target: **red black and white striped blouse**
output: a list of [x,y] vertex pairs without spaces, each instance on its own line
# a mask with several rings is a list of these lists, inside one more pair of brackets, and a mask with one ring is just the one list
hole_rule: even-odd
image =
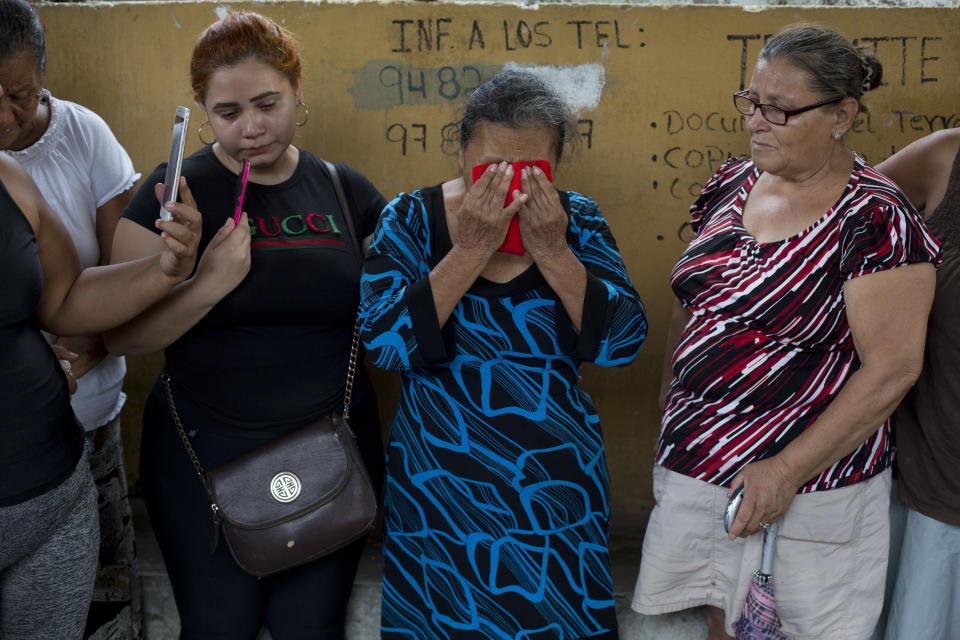
[[[815,421],[860,365],[846,316],[842,285],[849,279],[910,263],[940,261],[940,246],[900,190],[856,155],[853,171],[841,198],[821,219],[799,234],[778,242],[757,242],[742,225],[743,205],[760,172],[749,159],[731,159],[718,169],[692,207],[692,227],[697,236],[675,266],[670,280],[675,293],[691,315],[673,357],[674,380],[669,391],[657,452],[657,463],[674,471],[718,485],[726,486],[747,463],[773,456]],[[860,446],[802,486],[800,493],[836,488],[860,482],[887,468],[893,459],[888,420]]]

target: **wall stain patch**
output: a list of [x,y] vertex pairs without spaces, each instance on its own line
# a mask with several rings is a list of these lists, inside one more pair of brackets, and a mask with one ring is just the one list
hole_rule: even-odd
[[509,62],[502,67],[506,70],[517,70],[529,72],[537,76],[555,91],[575,113],[596,109],[601,99],[605,83],[605,70],[603,65],[596,63],[564,66],[523,64]]

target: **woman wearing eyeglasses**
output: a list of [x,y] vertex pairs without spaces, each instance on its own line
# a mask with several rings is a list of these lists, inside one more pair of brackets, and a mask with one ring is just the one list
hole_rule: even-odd
[[[869,638],[881,609],[889,532],[887,513],[892,452],[887,418],[919,375],[940,247],[904,195],[843,142],[862,106],[861,95],[880,84],[882,68],[871,54],[855,49],[842,35],[819,25],[792,25],[771,38],[762,49],[748,90],[734,95],[735,106],[745,117],[752,156],[728,161],[714,174],[691,209],[694,239],[674,268],[670,282],[676,295],[663,378],[664,410],[654,473],[655,508],[648,524],[633,608],[648,615],[707,605],[710,640],[731,637],[755,569],[760,566],[762,536],[753,535],[779,520],[774,570],[776,609],[790,639]],[[741,485],[745,495],[729,536],[721,524],[728,497]]]

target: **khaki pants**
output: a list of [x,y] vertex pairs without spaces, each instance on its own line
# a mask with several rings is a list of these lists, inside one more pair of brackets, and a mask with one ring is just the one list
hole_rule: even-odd
[[[888,507],[891,476],[889,469],[868,480],[848,487],[796,496],[781,521],[776,544],[773,579],[777,611],[791,640],[856,640],[870,638],[881,610],[889,541]],[[726,488],[715,486],[656,466],[654,470],[654,493],[657,503],[650,518],[643,546],[643,555],[632,607],[642,614],[660,614],[708,604],[725,610],[727,632],[733,634],[732,624],[739,619],[754,570],[760,567],[762,535],[730,541],[723,528],[723,514],[727,503]]]

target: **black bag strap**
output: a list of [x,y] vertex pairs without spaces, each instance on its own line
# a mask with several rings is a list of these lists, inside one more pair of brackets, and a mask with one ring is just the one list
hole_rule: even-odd
[[325,160],[321,160],[321,162],[328,173],[334,186],[338,202],[345,219],[349,233],[357,250],[357,256],[358,262],[362,267],[363,259],[363,255],[362,244],[359,237],[356,232],[352,217],[352,212],[349,206],[338,170],[332,162]]
[[[321,162],[331,178],[341,210],[344,216],[349,233],[353,240],[359,267],[363,266],[363,251],[360,239],[356,232],[352,218],[352,213],[345,194],[339,172],[333,163],[322,159]],[[349,425],[350,406],[359,350],[359,341],[360,323],[358,315],[355,321],[345,385],[344,404],[342,415],[345,422]]]

